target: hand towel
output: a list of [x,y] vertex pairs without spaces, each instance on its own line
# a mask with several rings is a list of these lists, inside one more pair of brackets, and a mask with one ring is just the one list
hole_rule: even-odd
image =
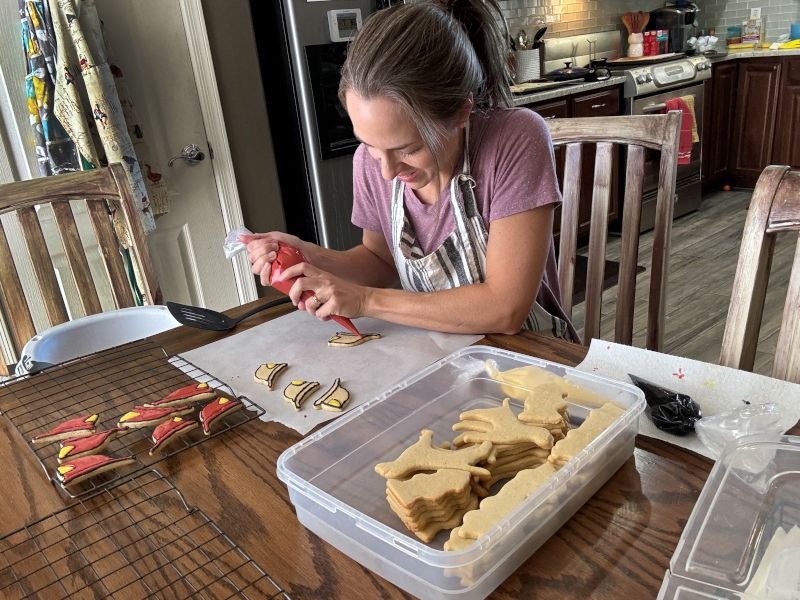
[[682,115],[678,148],[678,165],[690,164],[691,159],[693,140],[693,129],[694,115],[683,98],[670,98],[665,103],[667,112],[675,110],[681,111]]

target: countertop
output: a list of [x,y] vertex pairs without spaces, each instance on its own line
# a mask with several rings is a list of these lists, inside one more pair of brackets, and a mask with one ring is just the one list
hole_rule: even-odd
[[776,50],[764,49],[747,49],[745,50],[729,50],[707,58],[714,63],[744,58],[760,58],[773,57],[796,56],[800,56],[800,49],[780,49]]
[[521,106],[590,91],[597,90],[623,84],[626,80],[626,76],[613,76],[607,80],[594,82],[587,82],[576,84],[567,85],[538,92],[534,92],[527,94],[514,95],[513,100],[513,106]]

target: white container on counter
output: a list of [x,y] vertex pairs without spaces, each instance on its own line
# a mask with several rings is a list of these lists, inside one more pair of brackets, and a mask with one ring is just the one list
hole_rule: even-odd
[[[637,388],[532,357],[488,347],[472,346],[454,353],[392,387],[378,397],[350,411],[306,439],[285,451],[278,459],[277,476],[286,483],[300,523],[372,571],[412,594],[425,599],[481,599],[486,597],[553,535],[632,455],[639,418],[645,404],[642,392]],[[454,438],[451,428],[464,410],[498,406],[506,396],[499,382],[487,376],[481,365],[493,359],[501,371],[533,364],[604,396],[626,410],[621,416],[604,432],[496,526],[468,548],[457,552],[442,551],[450,531],[442,531],[430,545],[422,542],[403,526],[386,501],[386,481],[373,470],[376,463],[392,460],[418,439],[421,429],[433,429],[435,443]],[[588,413],[587,407],[570,404],[569,412],[573,427],[580,424]]]

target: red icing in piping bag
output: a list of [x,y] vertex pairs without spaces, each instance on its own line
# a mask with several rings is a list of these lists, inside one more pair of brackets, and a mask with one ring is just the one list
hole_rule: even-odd
[[[296,278],[285,280],[276,280],[282,272],[290,267],[302,262],[306,262],[304,255],[297,249],[291,246],[279,242],[279,247],[275,261],[272,263],[270,275],[270,285],[287,296]],[[362,335],[354,325],[348,318],[337,315],[330,315],[330,318],[356,335],[360,337]],[[316,292],[309,290],[305,290],[301,296],[301,300],[305,302],[313,296]]]

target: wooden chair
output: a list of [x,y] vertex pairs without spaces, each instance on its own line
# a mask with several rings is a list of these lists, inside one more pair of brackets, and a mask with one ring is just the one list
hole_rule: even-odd
[[[787,232],[800,233],[800,170],[792,170],[787,166],[767,166],[760,176],[754,189],[745,223],[730,305],[723,337],[720,365],[752,371],[762,318],[776,235]],[[773,366],[773,377],[800,384],[800,235],[798,244],[795,252]]]
[[[118,201],[131,235],[130,253],[141,276],[142,292],[146,304],[162,303],[161,293],[151,261],[142,226],[134,208],[134,201],[123,165],[114,164],[107,168],[11,183],[0,186],[0,215],[15,213],[22,232],[35,277],[37,293],[41,296],[49,327],[71,320],[37,213],[37,206],[50,204],[66,258],[84,314],[91,315],[102,312],[96,284],[91,273],[70,201],[84,202],[99,247],[105,274],[108,278],[116,308],[135,306],[134,296],[121,253],[121,247],[112,223],[106,199]],[[29,302],[24,292],[14,260],[6,231],[0,222],[0,302],[13,347],[17,355],[26,342],[37,333]],[[6,367],[4,359],[0,364],[0,371]]]
[[553,119],[547,120],[554,145],[566,147],[558,270],[558,274],[564,308],[568,316],[572,316],[579,206],[582,145],[588,143],[596,144],[596,148],[585,300],[586,304],[583,342],[588,345],[592,339],[600,335],[601,309],[608,224],[607,220],[612,180],[612,149],[615,144],[627,147],[627,153],[619,278],[619,293],[616,312],[615,342],[632,344],[636,272],[638,256],[643,174],[646,149],[661,151],[648,309],[647,349],[658,350],[662,349],[670,239],[676,178],[678,141],[682,113],[675,111],[664,115],[594,117],[586,118]]

